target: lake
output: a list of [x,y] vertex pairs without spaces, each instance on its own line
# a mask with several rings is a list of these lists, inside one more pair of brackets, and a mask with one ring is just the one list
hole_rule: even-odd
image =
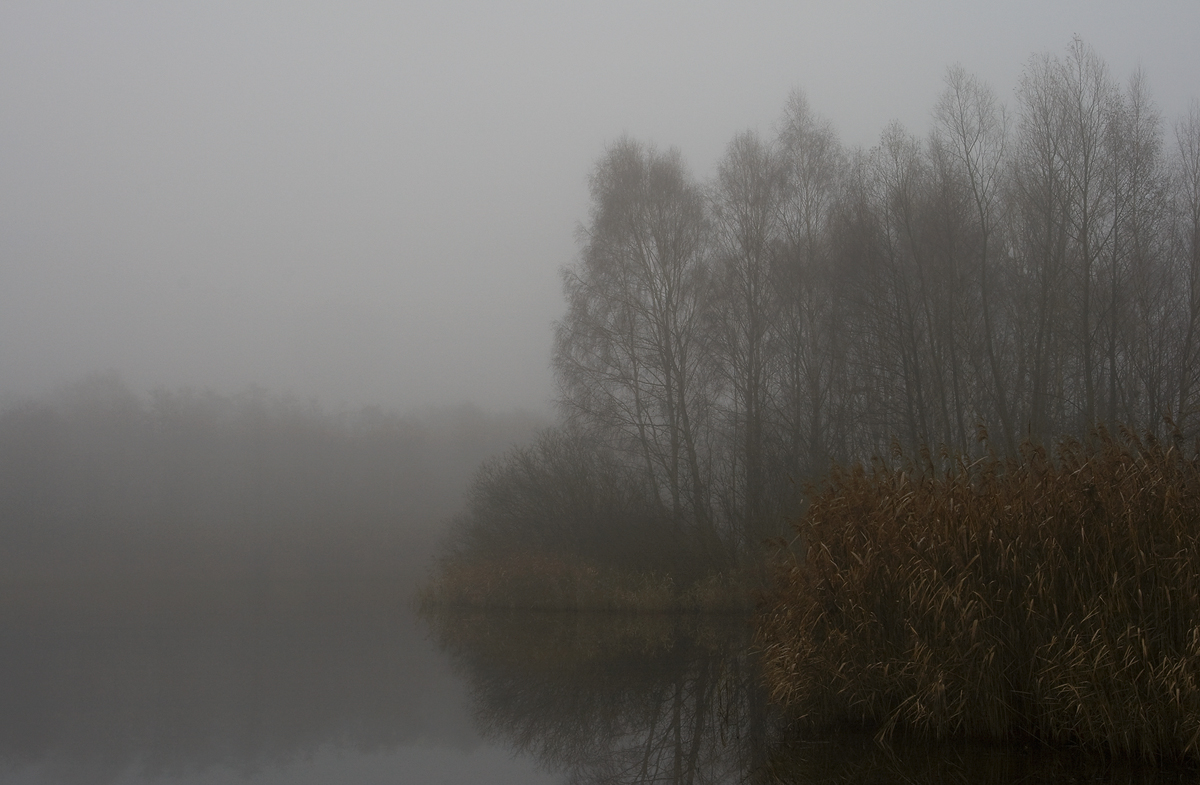
[[665,616],[450,612],[422,620],[410,608],[410,584],[382,575],[320,577],[9,583],[0,588],[0,783],[29,783],[453,783],[1024,782],[1186,782],[1194,773],[1111,767],[1068,754],[926,745],[877,746],[868,739],[850,737],[779,744],[779,726],[759,687],[748,626],[735,619]]

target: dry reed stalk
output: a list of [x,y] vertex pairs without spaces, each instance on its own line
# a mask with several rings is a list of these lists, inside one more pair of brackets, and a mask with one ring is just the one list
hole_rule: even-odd
[[747,613],[750,604],[745,582],[724,574],[713,574],[690,585],[677,585],[671,574],[625,570],[593,565],[569,557],[536,553],[515,553],[468,561],[449,561],[442,563],[430,582],[421,589],[418,599],[419,606],[430,608],[437,606],[471,608],[579,611],[593,611]]
[[941,737],[1030,738],[1095,747],[1117,755],[1154,759],[1197,757],[1200,741],[1200,474],[1195,456],[1186,456],[1178,444],[1099,430],[1085,443],[1063,439],[1052,453],[1026,443],[1018,459],[953,460],[941,471],[931,471],[931,463],[837,469],[795,528],[805,554],[788,554],[775,568],[773,587],[760,612],[758,633],[772,696],[812,726],[848,724]]

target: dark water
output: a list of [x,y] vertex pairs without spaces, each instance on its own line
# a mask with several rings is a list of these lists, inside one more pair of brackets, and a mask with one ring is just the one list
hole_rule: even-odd
[[662,616],[519,614],[447,614],[424,620],[413,616],[406,586],[388,577],[344,576],[315,580],[28,582],[0,587],[0,783],[535,783],[946,782],[1196,782],[1191,772],[1114,768],[1076,756],[1014,750],[895,745],[887,750],[855,737],[781,745],[777,721],[762,698],[746,626],[731,620]]

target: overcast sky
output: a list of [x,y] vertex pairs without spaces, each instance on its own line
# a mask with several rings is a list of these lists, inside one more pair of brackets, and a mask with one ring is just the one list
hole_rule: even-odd
[[708,177],[733,134],[748,128],[770,133],[791,88],[801,88],[847,143],[870,146],[892,119],[924,134],[948,65],[958,63],[989,81],[1009,103],[1022,67],[1033,52],[1063,53],[1076,33],[1095,48],[1122,82],[1140,63],[1169,122],[1200,95],[1200,2],[738,2],[471,3],[237,2],[58,2],[0,2],[0,399],[35,393],[91,372],[117,370],[134,389],[194,387],[234,393],[253,385],[338,407],[371,404],[400,408],[471,401],[489,408],[543,408],[554,394],[549,364],[552,322],[561,312],[559,269],[576,255],[574,229],[587,215],[587,174],[606,144],[623,134],[681,149],[697,176]]

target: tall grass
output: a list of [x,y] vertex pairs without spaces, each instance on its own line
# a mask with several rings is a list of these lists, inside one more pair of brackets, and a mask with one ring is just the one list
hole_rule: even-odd
[[1115,755],[1153,759],[1196,758],[1200,750],[1200,464],[1177,443],[1099,430],[1085,443],[1065,439],[1050,452],[1026,443],[1018,459],[946,460],[952,468],[935,471],[931,459],[837,470],[814,496],[791,551],[778,564],[757,625],[771,695],[808,727],[849,725],[935,737],[1030,738],[1100,749]]
[[619,568],[591,563],[569,556],[531,552],[499,554],[493,556],[443,560],[427,584],[418,591],[418,604],[423,608],[460,608],[559,611],[589,611],[747,613],[752,606],[745,582],[737,577],[721,573],[714,573],[683,583],[670,573]]

